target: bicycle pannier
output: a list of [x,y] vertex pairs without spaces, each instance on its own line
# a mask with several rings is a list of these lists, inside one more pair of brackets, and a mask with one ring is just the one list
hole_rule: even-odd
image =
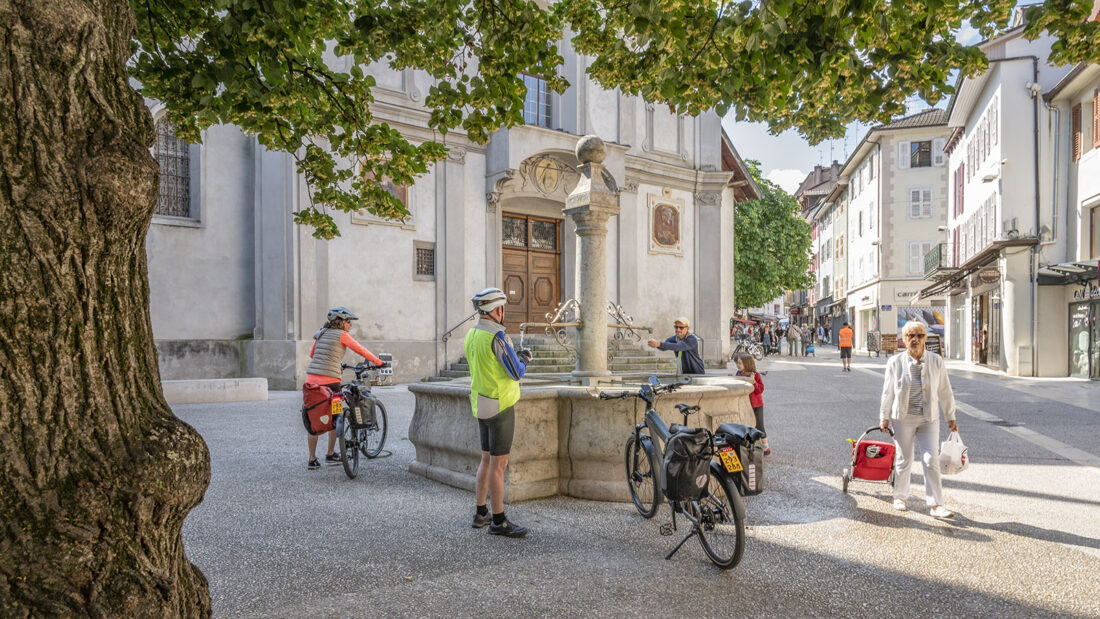
[[665,447],[663,485],[662,490],[667,498],[674,501],[697,500],[706,492],[708,481],[708,471],[713,452],[710,436],[703,428],[678,432],[670,437]]
[[758,429],[738,424],[721,424],[717,430],[717,434],[729,444],[735,448],[743,468],[738,475],[732,477],[743,496],[749,496],[761,493],[764,489],[763,476],[764,449],[762,439],[766,436]]
[[350,413],[348,419],[354,428],[368,427],[374,424],[375,418],[374,403],[369,397],[360,397],[357,404],[348,411]]
[[[334,414],[338,414],[337,409],[342,409],[342,395],[333,391],[329,386],[308,382],[303,385],[303,422],[308,433],[312,435],[320,435],[333,429],[334,419]],[[339,405],[334,401],[339,399]]]

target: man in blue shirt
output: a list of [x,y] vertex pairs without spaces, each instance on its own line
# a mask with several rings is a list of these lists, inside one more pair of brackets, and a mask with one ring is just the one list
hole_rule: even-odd
[[678,317],[674,323],[675,335],[661,342],[652,339],[648,340],[648,345],[651,347],[675,352],[679,361],[679,369],[682,374],[705,374],[704,365],[699,353],[699,338],[690,331],[690,320],[685,317]]

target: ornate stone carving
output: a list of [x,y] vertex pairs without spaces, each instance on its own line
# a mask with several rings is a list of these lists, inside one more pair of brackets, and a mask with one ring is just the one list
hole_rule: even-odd
[[447,155],[447,160],[459,164],[464,164],[467,152],[466,148],[459,146],[449,148]]
[[420,102],[422,98],[422,94],[416,85],[415,80],[415,75],[414,70],[410,68],[406,68],[402,74],[402,83],[403,89],[410,100],[414,102]]
[[487,210],[490,212],[495,212],[496,208],[500,201],[501,196],[501,192],[489,192],[486,194],[487,206]]
[[515,169],[508,169],[502,172],[501,177],[496,180],[493,185],[494,190],[490,191],[486,193],[487,209],[490,212],[495,212],[507,185],[513,180],[517,172]]
[[637,193],[640,183],[639,179],[635,178],[627,177],[625,180],[623,185],[620,189],[620,193],[624,192],[629,193]]
[[720,203],[720,193],[716,192],[701,192],[694,195],[696,204],[703,206],[718,206]]

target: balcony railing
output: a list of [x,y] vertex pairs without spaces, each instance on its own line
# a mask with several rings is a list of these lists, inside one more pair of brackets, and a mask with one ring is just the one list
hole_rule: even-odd
[[952,244],[948,243],[941,243],[936,245],[928,252],[924,255],[924,275],[925,279],[940,279],[954,272],[957,268],[953,255]]

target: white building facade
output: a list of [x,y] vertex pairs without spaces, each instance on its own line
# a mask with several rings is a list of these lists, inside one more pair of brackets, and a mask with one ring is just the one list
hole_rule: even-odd
[[928,323],[930,332],[942,334],[944,305],[943,297],[918,298],[924,277],[924,256],[942,233],[939,229],[946,221],[947,187],[946,161],[943,150],[948,134],[945,111],[932,109],[870,129],[844,165],[840,176],[844,195],[831,197],[845,215],[845,230],[839,233],[846,247],[846,268],[843,277],[848,318],[855,333],[855,348],[866,350],[871,333],[879,334],[883,340],[896,340],[900,325],[913,318]]
[[962,79],[949,107],[950,138],[945,150],[949,159],[951,200],[945,236],[929,255],[926,272],[933,284],[925,283],[922,296],[948,296],[947,349],[949,357],[993,368],[1014,376],[1065,375],[1066,361],[1046,358],[1040,336],[1041,294],[1035,273],[1042,263],[1064,263],[1067,249],[1065,234],[1055,232],[1065,225],[1065,215],[1055,222],[1054,141],[1054,115],[1046,110],[1040,93],[1055,86],[1069,72],[1069,67],[1052,67],[1046,64],[1053,38],[1045,36],[1030,42],[1023,37],[1022,13],[1018,11],[1016,20],[1009,31],[979,45],[990,59],[990,69],[980,76]]
[[[562,95],[550,92],[538,77],[522,76],[528,86],[527,125],[497,132],[485,146],[474,143],[457,131],[445,137],[451,153],[411,186],[390,188],[412,214],[402,222],[381,220],[365,212],[335,214],[342,236],[323,242],[292,222],[293,213],[309,204],[309,190],[289,154],[268,151],[231,125],[208,128],[200,146],[180,143],[155,102],[150,102],[159,133],[155,154],[162,166],[161,199],[147,237],[152,321],[164,379],[266,377],[273,389],[295,389],[301,384],[314,334],[330,306],[345,305],[361,317],[350,333],[374,353],[392,353],[397,380],[413,380],[437,374],[462,356],[462,327],[444,343],[442,336],[471,314],[469,296],[487,286],[501,286],[509,296],[509,331],[514,334],[520,322],[540,322],[564,300],[577,297],[578,249],[573,222],[562,214],[565,198],[577,181],[575,147],[579,135],[596,134],[607,143],[606,167],[620,190],[621,213],[610,220],[607,240],[608,298],[663,340],[676,316],[687,315],[705,344],[706,361],[717,364],[728,357],[728,325],[734,309],[734,204],[759,196],[713,111],[694,118],[601,88],[584,75],[587,59],[566,50],[563,72],[573,85]],[[427,74],[377,65],[368,69],[376,78],[374,114],[416,143],[439,138],[428,126],[429,110],[423,104],[429,83]]]

